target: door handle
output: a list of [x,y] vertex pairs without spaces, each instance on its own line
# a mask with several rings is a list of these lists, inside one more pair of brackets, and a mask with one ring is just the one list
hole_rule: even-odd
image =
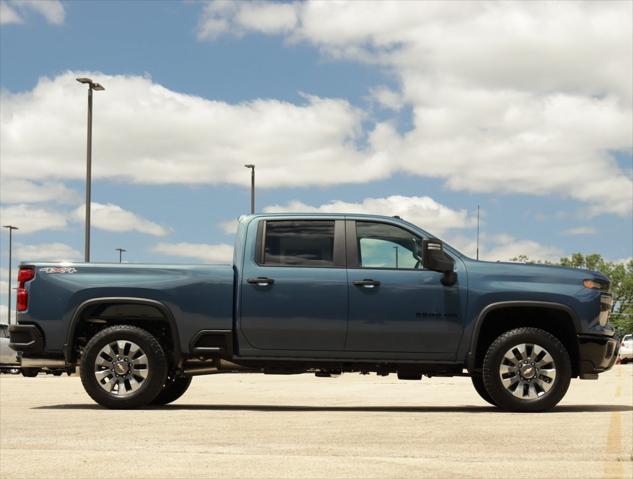
[[258,286],[265,286],[270,285],[274,283],[274,279],[266,277],[258,277],[254,278],[249,278],[247,279],[247,283],[252,284],[254,284]]
[[379,286],[380,285],[380,281],[375,280],[371,279],[364,279],[362,280],[356,280],[352,281],[352,284],[357,286],[361,286],[365,288],[374,288]]

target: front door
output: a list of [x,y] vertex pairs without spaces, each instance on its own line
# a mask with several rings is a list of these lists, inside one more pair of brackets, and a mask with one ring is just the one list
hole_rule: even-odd
[[310,351],[336,351],[344,349],[347,321],[348,295],[347,273],[345,267],[344,232],[344,220],[283,220],[263,221],[258,228],[257,250],[254,257],[245,261],[241,286],[240,331],[250,347],[243,345],[240,349],[242,355],[259,355],[258,350],[266,350],[266,355],[294,355],[296,351],[303,351],[305,356],[310,356]]
[[418,353],[430,358],[445,359],[452,357],[456,351],[462,334],[464,301],[460,296],[460,277],[455,285],[445,286],[441,284],[442,273],[423,269],[421,254],[421,238],[410,231],[392,224],[368,221],[349,221],[347,231],[350,292],[350,312],[346,350],[359,352]]

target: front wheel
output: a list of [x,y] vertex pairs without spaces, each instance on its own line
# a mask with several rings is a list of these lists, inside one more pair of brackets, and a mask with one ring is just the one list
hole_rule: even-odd
[[164,351],[157,339],[146,330],[131,325],[116,325],[98,332],[87,344],[81,359],[80,375],[83,386],[92,399],[101,405],[109,408],[126,409],[141,407],[150,404],[160,392],[166,379],[168,366]]
[[538,412],[553,408],[564,396],[569,386],[571,378],[571,363],[569,355],[563,344],[553,335],[541,329],[526,327],[507,331],[497,338],[489,347],[484,358],[483,367],[483,379],[486,390],[497,405],[506,410],[520,412]]

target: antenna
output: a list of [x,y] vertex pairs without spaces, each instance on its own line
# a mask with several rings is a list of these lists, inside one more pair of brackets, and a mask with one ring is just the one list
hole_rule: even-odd
[[476,259],[479,260],[479,246],[480,226],[480,207],[481,206],[477,205],[477,228],[476,249]]

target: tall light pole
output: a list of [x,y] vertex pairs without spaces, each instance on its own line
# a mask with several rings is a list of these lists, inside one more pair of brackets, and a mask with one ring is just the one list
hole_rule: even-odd
[[245,167],[251,169],[251,214],[255,214],[255,165],[253,164],[246,164]]
[[126,250],[122,248],[115,248],[115,250],[119,252],[119,263],[122,263],[122,253],[125,252],[126,252]]
[[11,283],[12,279],[11,275],[12,257],[12,234],[13,230],[18,230],[19,228],[15,226],[11,225],[4,225],[3,227],[9,229],[9,247],[8,270],[8,319],[7,317],[8,324],[11,324],[11,298],[12,292]]
[[85,223],[85,233],[84,260],[86,263],[90,262],[90,224],[91,202],[91,189],[92,151],[92,94],[93,90],[97,91],[101,91],[105,90],[103,86],[98,83],[93,82],[90,78],[81,77],[76,79],[80,83],[88,85],[88,99],[87,134],[87,155],[86,178]]

